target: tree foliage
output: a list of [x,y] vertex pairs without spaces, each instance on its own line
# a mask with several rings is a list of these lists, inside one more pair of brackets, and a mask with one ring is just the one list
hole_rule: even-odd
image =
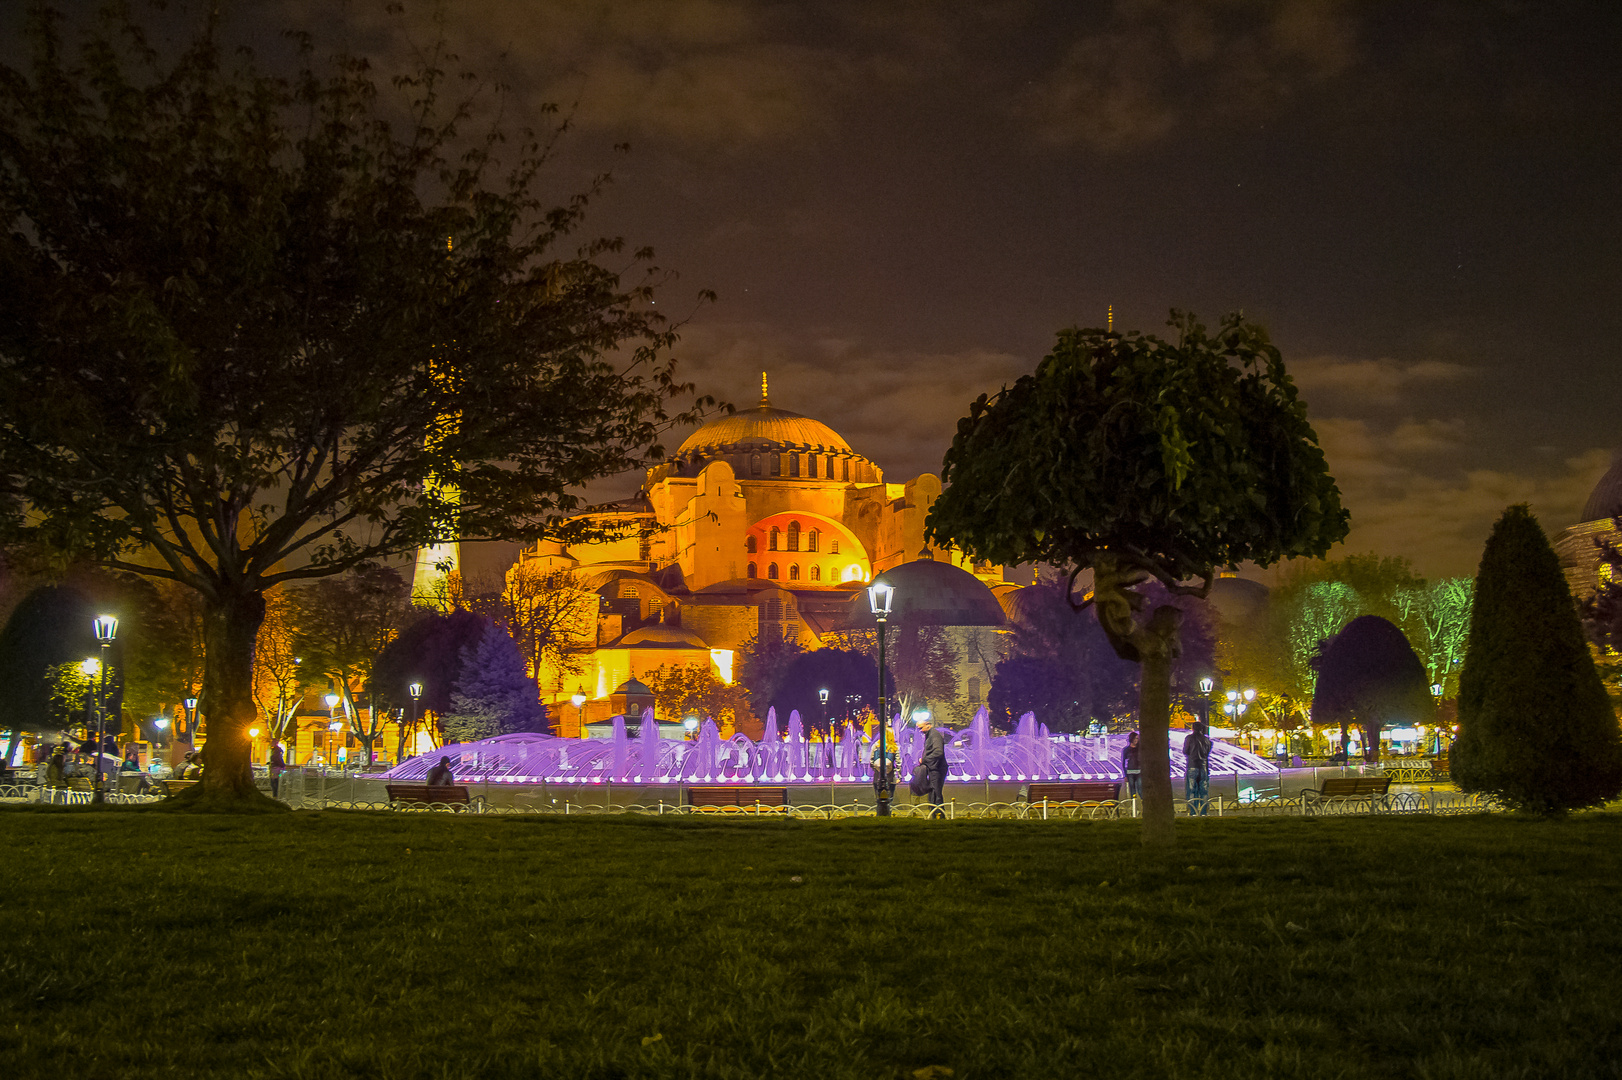
[[1476,582],[1475,609],[1460,682],[1459,735],[1452,748],[1451,775],[1463,790],[1489,792],[1519,808],[1548,813],[1599,805],[1622,792],[1622,733],[1589,653],[1566,580],[1546,536],[1525,504],[1507,508],[1486,542]]
[[545,726],[545,716],[534,680],[527,674],[525,661],[517,644],[500,626],[489,623],[477,643],[463,648],[459,675],[442,726],[447,742],[468,742],[508,733],[543,730]]
[[1167,739],[1172,664],[1181,650],[1180,611],[1167,603],[1152,607],[1138,587],[1153,578],[1175,592],[1208,592],[1216,566],[1321,555],[1346,535],[1348,518],[1283,358],[1260,327],[1232,314],[1211,334],[1195,318],[1173,312],[1176,341],[1096,329],[1064,331],[1033,374],[973,403],[943,461],[944,490],[927,517],[926,536],[980,559],[1005,564],[1035,561],[1094,574],[1093,602],[1101,625],[1119,656],[1146,664],[1140,686],[1140,721],[1143,726],[1146,840],[1171,842],[1172,810]]
[[424,617],[408,626],[381,651],[373,666],[369,692],[385,707],[411,709],[413,702],[409,690],[411,684],[420,683],[424,689],[417,704],[419,718],[428,713],[443,715],[451,709],[451,696],[460,679],[465,650],[479,642],[491,625],[490,621],[471,611],[459,610]]
[[0,70],[0,469],[5,539],[39,560],[85,558],[190,587],[206,608],[209,764],[199,798],[255,799],[248,759],[254,643],[269,587],[403,554],[433,541],[568,536],[584,482],[651,464],[668,425],[698,418],[666,407],[689,394],[668,353],[675,336],[649,302],[661,272],[613,238],[568,245],[601,181],[571,198],[547,199],[540,183],[552,138],[492,126],[470,138],[471,103],[455,88],[487,85],[444,67],[452,59],[430,46],[414,68],[379,79],[368,60],[350,54],[320,65],[308,37],[291,80],[263,73],[245,51],[227,57],[212,9],[198,16],[178,53],[152,48],[132,5],[112,4],[73,50],[61,20],[37,3],[26,20],[30,70]]
[[1614,706],[1622,705],[1622,544],[1617,543],[1617,537],[1622,534],[1622,517],[1612,519],[1612,532],[1599,534],[1594,541],[1599,554],[1597,589],[1582,602],[1581,609],[1585,630],[1597,653],[1596,661]]
[[1327,642],[1313,662],[1317,677],[1312,707],[1316,722],[1341,725],[1343,747],[1348,723],[1362,727],[1365,760],[1378,760],[1380,729],[1402,722],[1415,725],[1429,718],[1433,711],[1425,669],[1402,631],[1392,622],[1377,615],[1358,616]]
[[[860,649],[823,648],[802,653],[791,662],[771,703],[780,718],[786,718],[792,710],[798,710],[808,730],[819,728],[825,730],[841,721],[848,711],[853,714],[876,709],[877,682],[878,674],[874,658]],[[826,688],[829,693],[825,709],[818,697],[818,690]],[[893,673],[887,689],[893,694],[895,681]]]
[[662,721],[675,724],[690,715],[713,719],[724,738],[740,732],[757,741],[764,730],[753,708],[748,690],[741,685],[724,683],[706,667],[694,665],[664,665],[647,674],[644,681],[654,693],[656,716]]

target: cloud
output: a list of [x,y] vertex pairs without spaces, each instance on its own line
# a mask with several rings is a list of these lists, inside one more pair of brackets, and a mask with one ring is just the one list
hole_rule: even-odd
[[1080,144],[1108,153],[1129,151],[1154,143],[1189,123],[1227,116],[1251,116],[1268,111],[1305,89],[1346,73],[1357,61],[1357,26],[1342,3],[1331,0],[1116,0],[1112,16],[1076,37],[1060,60],[1020,98],[1015,110],[1049,143],[1064,146]]
[[1297,385],[1312,404],[1342,405],[1354,403],[1367,406],[1392,406],[1404,402],[1417,392],[1428,392],[1467,381],[1475,377],[1475,370],[1463,364],[1430,360],[1407,362],[1390,359],[1354,359],[1334,357],[1313,357],[1289,362],[1289,370]]

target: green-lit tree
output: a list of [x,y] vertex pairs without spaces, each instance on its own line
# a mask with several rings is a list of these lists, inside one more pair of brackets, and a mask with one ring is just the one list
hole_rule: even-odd
[[1516,808],[1551,814],[1602,804],[1622,791],[1622,734],[1590,654],[1563,572],[1543,531],[1526,504],[1508,507],[1487,540],[1476,580],[1474,612],[1460,682],[1459,735],[1452,748],[1451,774],[1462,790],[1491,793]]
[[1141,664],[1139,713],[1143,736],[1144,840],[1169,844],[1174,839],[1168,740],[1172,665],[1181,650],[1181,611],[1170,603],[1149,607],[1139,586],[1156,579],[1175,594],[1206,595],[1217,567],[1250,560],[1262,566],[1292,556],[1321,556],[1347,532],[1348,518],[1282,357],[1261,328],[1233,314],[1211,334],[1192,317],[1173,312],[1176,341],[1096,329],[1064,331],[1035,373],[972,405],[942,463],[945,489],[929,513],[925,533],[939,543],[956,545],[973,557],[999,563],[1042,562],[1095,574],[1091,603],[1117,654]]
[[584,537],[581,484],[653,463],[668,426],[700,419],[669,407],[689,394],[668,354],[675,336],[650,304],[660,271],[616,240],[571,241],[600,182],[559,201],[543,196],[541,179],[553,138],[469,122],[479,81],[464,80],[441,50],[412,51],[415,67],[381,75],[358,55],[317,64],[315,45],[300,36],[302,67],[290,80],[262,73],[250,55],[222,45],[217,12],[206,5],[172,51],[157,47],[128,4],[112,4],[84,26],[79,50],[46,3],[32,3],[22,44],[29,70],[0,69],[0,473],[0,536],[12,552],[59,563],[79,558],[181,584],[202,598],[207,666],[201,695],[209,737],[204,782],[185,797],[216,805],[261,804],[249,767],[255,644],[271,586],[332,575],[446,540]]

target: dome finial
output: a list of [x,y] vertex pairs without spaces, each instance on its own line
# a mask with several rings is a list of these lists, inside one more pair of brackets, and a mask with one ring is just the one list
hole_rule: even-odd
[[760,404],[762,407],[769,405],[768,392],[768,384],[767,373],[763,370],[761,378],[761,395]]

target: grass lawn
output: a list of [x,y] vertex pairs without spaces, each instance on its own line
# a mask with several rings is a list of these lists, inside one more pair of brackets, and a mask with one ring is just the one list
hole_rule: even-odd
[[868,1077],[1199,1077],[1615,1077],[1622,1068],[1622,815],[1602,812],[1553,823],[1512,817],[1211,821],[1180,825],[1180,847],[1168,858],[1143,853],[1133,823],[855,821],[803,822],[638,818],[527,818],[313,812],[264,817],[187,816],[129,810],[0,812],[0,1075],[7,1077]]

